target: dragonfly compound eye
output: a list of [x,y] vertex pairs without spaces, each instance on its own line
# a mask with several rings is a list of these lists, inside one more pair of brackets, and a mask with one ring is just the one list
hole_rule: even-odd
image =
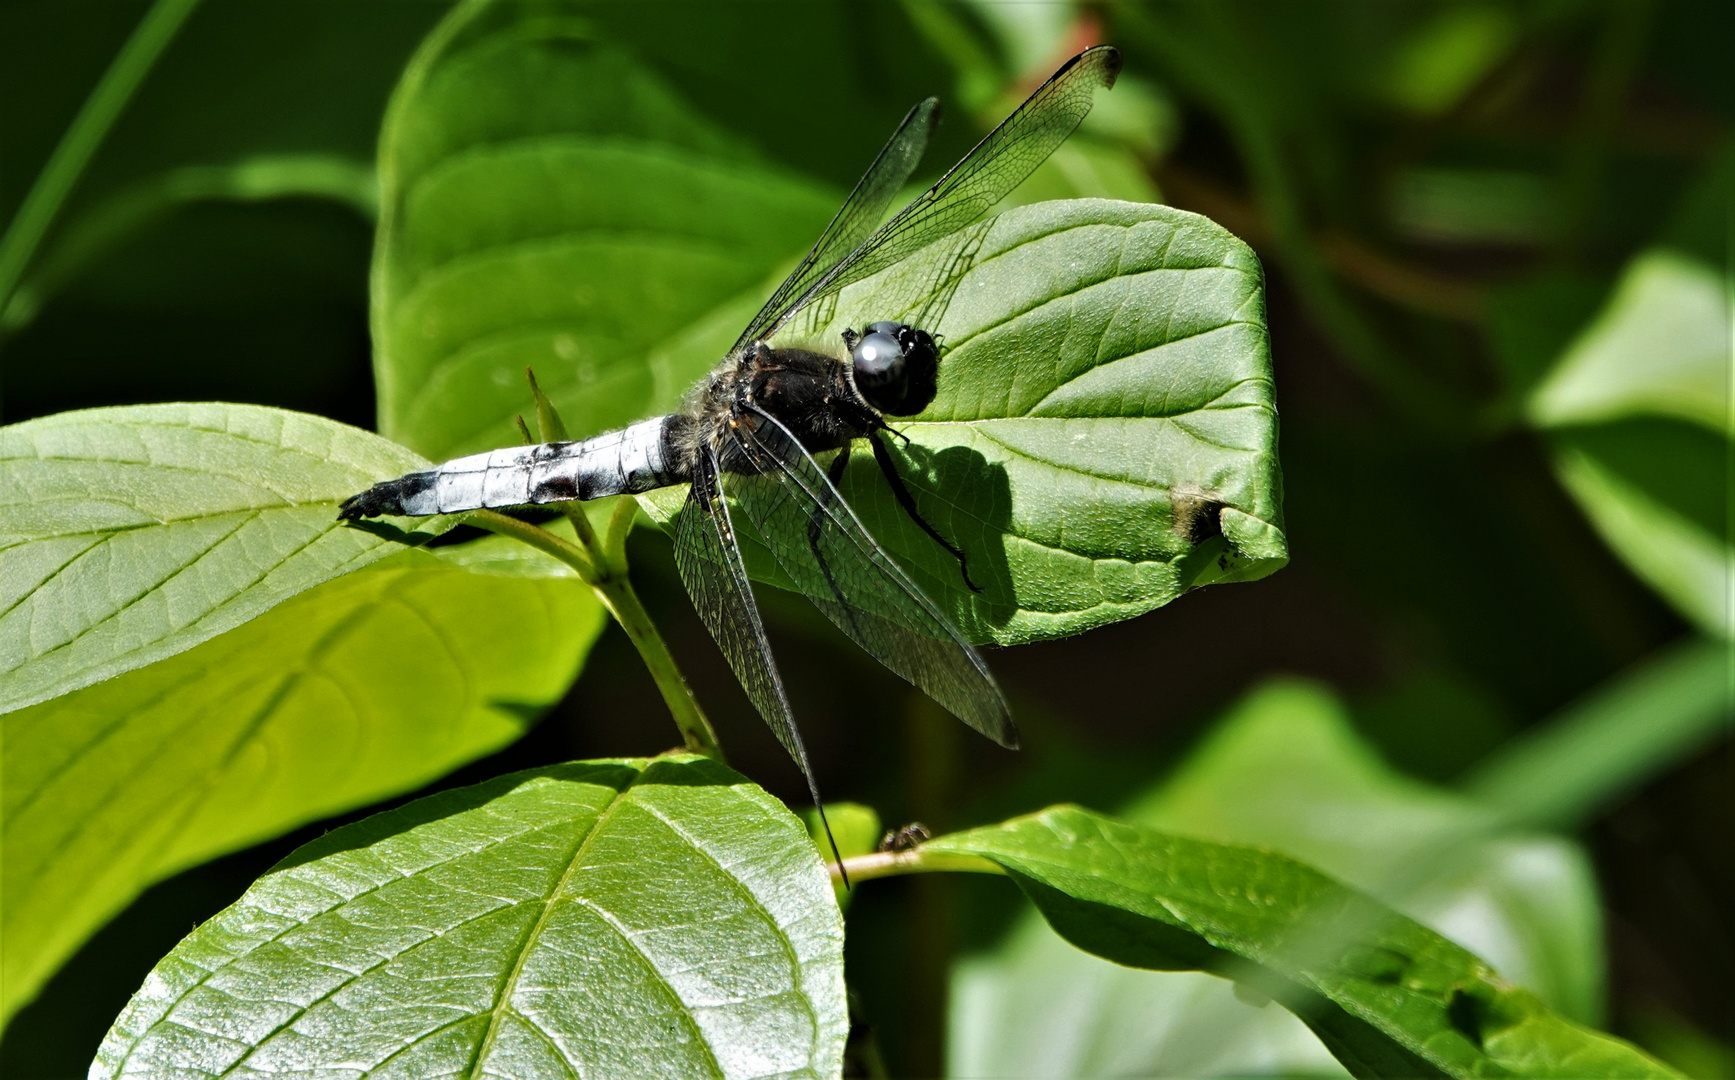
[[905,378],[905,361],[904,350],[895,336],[875,330],[859,339],[852,350],[852,367],[857,386],[869,399],[877,404],[877,399],[896,400],[902,398],[902,388]]

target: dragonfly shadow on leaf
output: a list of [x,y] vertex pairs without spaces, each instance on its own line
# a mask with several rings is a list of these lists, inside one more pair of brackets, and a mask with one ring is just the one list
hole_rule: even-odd
[[928,595],[971,641],[989,640],[981,628],[1003,626],[1017,614],[1018,603],[1006,551],[1006,539],[1011,530],[1011,483],[1004,466],[987,460],[978,450],[960,445],[936,450],[915,442],[887,439],[890,454],[923,519],[965,554],[972,591],[954,558],[899,506],[889,485],[868,453],[853,459],[842,489],[872,535],[888,548]]
[[444,533],[421,530],[406,530],[380,519],[355,519],[342,522],[344,527],[366,532],[388,541],[414,547],[422,547],[439,538]]

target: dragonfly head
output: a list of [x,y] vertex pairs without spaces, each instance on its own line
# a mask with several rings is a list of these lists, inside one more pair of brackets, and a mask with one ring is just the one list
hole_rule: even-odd
[[933,399],[937,391],[938,347],[929,333],[898,322],[882,321],[870,324],[863,335],[845,335],[851,351],[852,374],[857,388],[870,405],[887,415],[908,416],[920,413]]

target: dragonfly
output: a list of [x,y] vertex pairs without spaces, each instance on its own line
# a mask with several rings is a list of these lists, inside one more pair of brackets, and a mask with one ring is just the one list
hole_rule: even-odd
[[[899,436],[891,422],[920,414],[936,397],[942,351],[934,327],[974,248],[956,243],[926,304],[906,322],[881,318],[844,331],[837,353],[772,343],[796,318],[833,302],[845,287],[895,266],[920,250],[966,233],[1071,135],[1092,106],[1095,90],[1112,88],[1122,62],[1117,49],[1098,45],[1072,57],[933,185],[888,219],[885,212],[917,166],[940,117],[939,101],[930,97],[912,108],[809,251],[755,315],[724,359],[689,392],[680,410],[585,439],[506,448],[460,458],[374,485],[342,503],[338,517],[423,516],[631,495],[684,484],[690,489],[673,528],[677,567],[698,613],[753,703],[798,766],[818,807],[819,791],[753,595],[739,541],[741,523],[750,523],[788,579],[856,644],[978,732],[1010,749],[1019,741],[1007,702],[985,663],[944,612],[865,529],[838,489],[856,444],[865,443],[902,511],[954,560],[967,586],[976,590],[965,552],[922,516],[886,440]],[[834,452],[825,469],[815,459]]]

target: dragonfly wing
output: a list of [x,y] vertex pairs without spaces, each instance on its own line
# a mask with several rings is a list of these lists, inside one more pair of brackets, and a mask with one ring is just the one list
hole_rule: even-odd
[[1076,128],[1090,110],[1096,89],[1112,87],[1121,67],[1120,53],[1111,46],[1096,46],[1073,57],[946,174],[800,293],[777,299],[784,309],[766,305],[774,313],[769,319],[763,311],[754,321],[756,338],[767,337],[801,309],[908,257],[922,248],[961,229],[981,217],[1033,172]]
[[940,114],[939,100],[930,97],[912,108],[806,256],[751,321],[736,344],[736,349],[770,335],[770,328],[781,323],[793,303],[853,251],[879,225],[889,204],[919,163]]
[[691,489],[676,527],[675,550],[679,574],[698,612],[749,697],[802,772],[816,805],[820,805],[816,783],[766,636],[760,614],[752,594],[727,505],[721,494],[717,459],[707,447],[694,467]]
[[977,730],[1005,746],[1017,746],[1017,736],[1006,703],[980,656],[867,532],[832,483],[787,428],[770,415],[748,405],[749,413],[732,429],[741,453],[759,475],[731,475],[728,479],[739,512],[752,522],[786,574],[823,613],[868,653]]

